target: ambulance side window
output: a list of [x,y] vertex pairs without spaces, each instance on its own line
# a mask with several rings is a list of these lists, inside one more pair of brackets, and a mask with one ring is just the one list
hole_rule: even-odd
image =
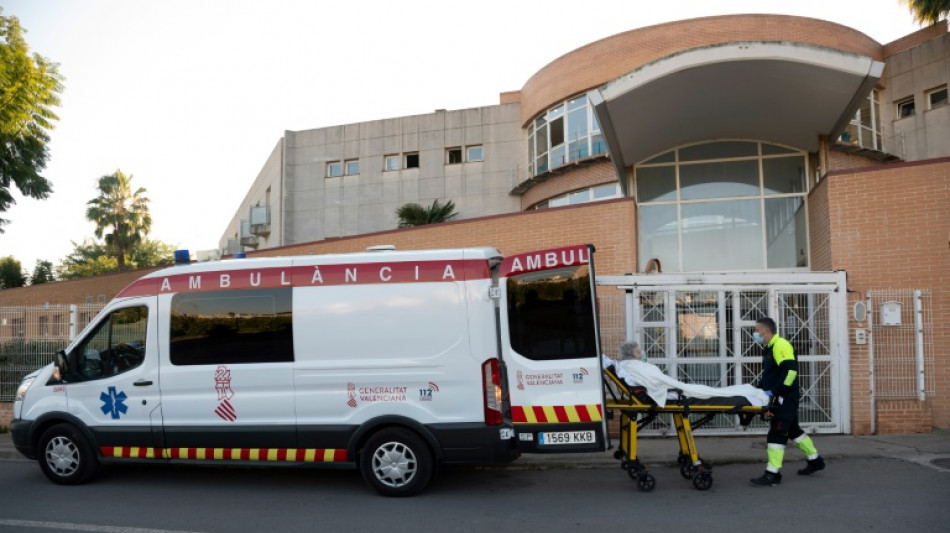
[[67,381],[73,382],[102,379],[118,375],[141,365],[146,355],[148,308],[144,306],[139,306],[115,310],[95,328],[69,355],[69,375]]
[[214,291],[198,293],[179,293],[172,297],[169,348],[170,360],[173,365],[202,365],[289,362],[294,361],[292,322],[292,288],[284,288]]
[[589,265],[572,267],[529,273],[511,277],[507,282],[507,305],[510,345],[519,354],[532,360],[550,360],[597,357]]

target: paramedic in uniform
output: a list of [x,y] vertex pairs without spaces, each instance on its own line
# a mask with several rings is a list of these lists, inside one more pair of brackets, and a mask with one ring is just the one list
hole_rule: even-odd
[[791,440],[807,457],[807,466],[797,471],[799,475],[810,475],[825,468],[825,462],[819,455],[810,437],[798,425],[798,407],[800,397],[798,375],[798,364],[791,344],[776,333],[776,324],[771,318],[761,318],[756,321],[754,338],[763,348],[763,365],[762,376],[758,386],[770,396],[770,425],[767,437],[768,462],[765,473],[760,477],[750,480],[755,486],[772,486],[782,483],[781,469],[787,442]]

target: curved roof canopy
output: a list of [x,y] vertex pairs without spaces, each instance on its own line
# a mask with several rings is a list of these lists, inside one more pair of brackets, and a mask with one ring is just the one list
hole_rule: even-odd
[[765,140],[816,152],[820,136],[834,137],[844,129],[882,75],[884,64],[871,58],[837,50],[790,42],[747,42],[726,44],[690,50],[655,61],[605,84],[589,93],[606,138],[609,151],[619,176],[626,176],[625,168],[659,152],[687,143],[726,138],[744,138]]

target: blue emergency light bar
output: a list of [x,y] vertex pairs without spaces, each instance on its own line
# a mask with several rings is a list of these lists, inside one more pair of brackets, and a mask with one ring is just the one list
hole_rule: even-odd
[[239,252],[232,255],[233,259],[242,259],[246,258],[246,254],[243,252]]
[[189,251],[185,249],[186,250],[174,250],[174,258],[175,264],[190,264],[191,260]]

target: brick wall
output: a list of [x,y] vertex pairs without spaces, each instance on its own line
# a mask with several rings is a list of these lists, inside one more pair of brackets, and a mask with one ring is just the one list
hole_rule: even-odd
[[[822,195],[827,197],[831,263],[831,270],[847,270],[849,291],[855,291],[853,298],[862,299],[866,291],[880,289],[928,289],[932,291],[933,329],[932,333],[935,352],[935,393],[925,401],[878,401],[877,428],[879,432],[929,431],[931,427],[950,427],[950,330],[950,208],[950,158],[830,173],[809,196],[816,200],[809,207],[822,209]],[[849,335],[851,344],[852,422],[855,433],[868,430],[870,422],[867,346],[854,345],[853,333]],[[822,228],[811,228],[813,238]],[[852,323],[850,330],[867,325]]]
[[360,252],[373,245],[388,244],[396,245],[398,249],[425,249],[494,246],[506,255],[510,255],[540,249],[580,243],[593,243],[597,249],[596,263],[598,273],[615,275],[635,271],[636,266],[635,247],[636,226],[635,206],[631,197],[601,202],[458,221],[428,226],[381,232],[269,249],[247,253],[249,257]]
[[524,125],[540,112],[559,101],[601,85],[651,62],[681,51],[722,43],[752,41],[777,41],[806,43],[850,52],[880,60],[884,58],[882,45],[855,29],[822,20],[791,16],[769,15],[729,15],[677,21],[624,32],[586,45],[557,58],[532,76],[521,89],[521,118]]
[[9,428],[11,422],[13,418],[13,402],[0,402],[0,427],[4,427]]
[[602,159],[578,165],[569,165],[552,171],[555,175],[527,190],[521,197],[522,209],[527,209],[542,201],[557,197],[566,193],[576,190],[617,181],[615,169],[609,160]]
[[827,182],[822,180],[813,188],[808,197],[808,223],[810,248],[809,253],[811,267],[813,271],[832,271],[831,250],[831,242]]
[[942,20],[937,23],[900,38],[883,46],[883,53],[884,57],[889,57],[939,37],[947,33],[948,29],[948,20]]
[[829,171],[836,171],[862,168],[879,167],[885,164],[874,159],[831,149],[828,154]]
[[123,288],[140,277],[159,268],[148,268],[74,280],[62,281],[37,285],[4,290],[0,291],[0,306],[41,305],[47,302],[51,304],[83,304],[90,296],[94,303],[98,302],[99,296],[103,295],[106,302],[110,300]]

